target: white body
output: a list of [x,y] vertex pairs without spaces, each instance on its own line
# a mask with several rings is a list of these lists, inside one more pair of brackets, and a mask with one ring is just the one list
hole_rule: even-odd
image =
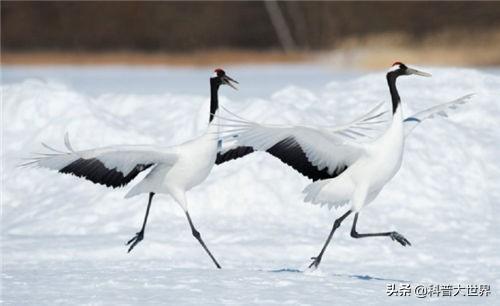
[[[306,198],[314,203],[322,203],[326,202],[345,203],[351,200],[351,206],[354,211],[358,211],[375,198],[389,180],[397,173],[401,166],[403,154],[404,139],[401,106],[399,106],[394,115],[394,118],[390,126],[381,137],[372,142],[360,145],[361,154],[359,158],[352,164],[341,174],[337,178],[328,179],[309,185],[305,190]],[[320,189],[315,192],[314,184],[322,185]],[[308,193],[310,189],[314,194]]]
[[187,207],[185,196],[185,192],[198,185],[206,179],[214,166],[217,154],[217,132],[219,128],[215,118],[209,125],[208,129],[203,135],[179,145],[168,149],[168,153],[177,157],[174,163],[169,163],[159,164],[153,168],[143,180],[129,191],[126,197],[131,197],[141,193],[147,193],[152,192],[162,194],[170,194],[186,211]]
[[[446,117],[446,111],[456,109],[460,104],[464,104],[473,95],[467,95],[457,99],[425,110],[403,120],[402,107],[401,103],[397,108],[387,128],[373,137],[367,134],[371,131],[381,130],[377,127],[384,113],[379,110],[381,105],[377,106],[366,114],[348,124],[336,127],[326,126],[264,125],[249,121],[235,115],[235,118],[225,118],[229,123],[224,126],[230,128],[222,131],[227,134],[222,138],[232,140],[241,146],[250,146],[256,150],[267,151],[275,145],[291,139],[290,154],[294,154],[293,145],[299,146],[305,155],[309,163],[320,171],[327,170],[331,176],[338,168],[347,167],[341,174],[333,178],[319,180],[307,186],[304,190],[306,202],[337,207],[350,203],[352,211],[358,211],[375,199],[387,182],[392,179],[401,167],[405,137],[422,121],[438,115]],[[293,167],[294,158],[292,155],[289,164]]]

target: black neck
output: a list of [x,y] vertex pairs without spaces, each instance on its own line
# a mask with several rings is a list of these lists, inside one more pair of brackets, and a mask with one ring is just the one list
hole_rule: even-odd
[[392,100],[392,104],[393,114],[395,113],[397,109],[400,105],[400,97],[398,93],[398,91],[396,87],[396,80],[399,75],[394,72],[391,72],[387,74],[387,78],[388,84],[389,87]]
[[210,107],[210,112],[209,123],[213,120],[215,112],[216,112],[219,106],[218,103],[218,92],[219,86],[220,86],[215,78],[211,78],[210,81],[211,94]]

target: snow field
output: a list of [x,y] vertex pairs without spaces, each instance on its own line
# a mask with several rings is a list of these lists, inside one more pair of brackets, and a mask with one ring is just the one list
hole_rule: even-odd
[[[148,78],[147,70],[105,69],[106,81],[114,80],[113,92],[105,92],[101,78],[94,79],[103,69],[86,70],[79,79],[64,76],[79,74],[79,68],[45,69],[51,77],[28,77],[34,72],[22,67],[3,68],[2,99],[3,158],[2,185],[2,302],[11,305],[83,304],[88,305],[130,304],[211,305],[301,305],[418,303],[415,297],[386,297],[386,284],[403,282],[431,284],[491,284],[493,294],[489,297],[460,297],[431,299],[439,304],[496,304],[500,282],[498,206],[500,198],[500,122],[500,78],[496,72],[450,68],[427,68],[434,78],[405,77],[397,81],[405,115],[474,92],[476,96],[447,119],[439,118],[423,122],[407,140],[402,168],[371,205],[359,215],[358,232],[397,230],[410,240],[413,246],[405,248],[389,239],[352,239],[349,235],[352,219],[348,218],[334,237],[318,271],[301,273],[321,247],[335,217],[345,210],[333,211],[303,203],[301,191],[309,181],[267,154],[259,153],[216,167],[205,182],[188,193],[191,216],[207,244],[224,268],[218,272],[191,234],[181,210],[168,196],[158,196],[153,203],[144,240],[128,255],[124,244],[140,228],[148,197],[123,198],[130,186],[115,191],[74,177],[47,170],[15,167],[32,152],[44,151],[40,141],[62,149],[64,132],[68,132],[76,150],[115,144],[177,144],[202,132],[208,118],[208,82],[197,82],[196,92],[190,93],[184,82],[172,80],[168,85]],[[261,93],[258,78],[241,82],[240,93],[223,87],[221,104],[245,118],[267,123],[338,124],[347,122],[379,103],[390,99],[383,72],[347,77],[324,72],[311,84],[301,84],[297,75],[309,76],[315,68],[300,66],[289,70],[289,81],[269,76]],[[232,77],[270,74],[280,68],[227,67],[226,71]],[[210,71],[182,70],[180,76],[199,80],[210,76]],[[152,75],[175,74],[177,70],[167,70]],[[141,82],[153,93],[140,92]]]

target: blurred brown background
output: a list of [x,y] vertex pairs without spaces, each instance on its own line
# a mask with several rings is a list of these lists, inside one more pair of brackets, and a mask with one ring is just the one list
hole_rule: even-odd
[[2,63],[38,63],[42,62],[67,63],[103,63],[112,62],[137,63],[203,64],[221,60],[230,62],[253,61],[297,61],[318,57],[327,57],[341,63],[355,62],[368,67],[386,63],[386,57],[394,58],[394,53],[413,61],[427,60],[435,63],[459,65],[499,65],[500,59],[500,2],[303,2],[267,1],[217,2],[62,2],[58,1],[30,2],[1,1],[1,39]]

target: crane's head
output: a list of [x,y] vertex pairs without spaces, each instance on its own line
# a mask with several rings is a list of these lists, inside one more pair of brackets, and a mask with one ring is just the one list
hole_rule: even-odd
[[390,74],[395,76],[408,75],[417,75],[427,77],[431,77],[431,74],[417,70],[418,69],[411,68],[400,62],[395,62],[389,70],[387,74],[390,75]]
[[214,70],[214,74],[211,79],[211,82],[216,82],[214,83],[218,86],[223,85],[227,85],[231,87],[236,90],[237,90],[237,88],[233,83],[239,84],[237,81],[226,75],[225,71],[219,68],[218,68]]

